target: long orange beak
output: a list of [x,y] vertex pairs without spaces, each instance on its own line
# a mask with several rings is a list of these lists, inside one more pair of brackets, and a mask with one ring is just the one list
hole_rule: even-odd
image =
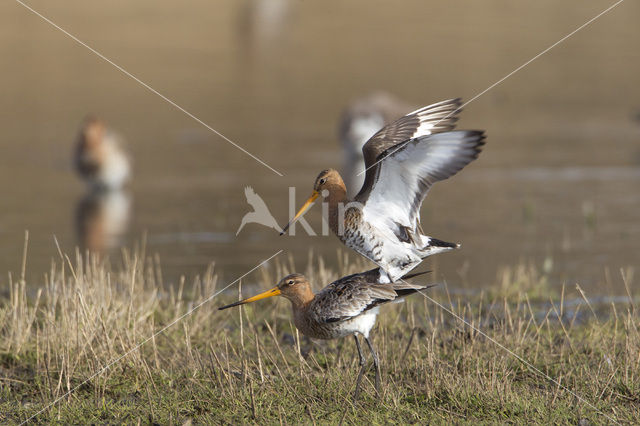
[[319,191],[314,190],[311,195],[300,209],[293,219],[285,226],[280,234],[281,236],[287,231],[290,226],[294,223],[310,208],[313,203],[320,195]]
[[263,299],[279,295],[282,293],[278,287],[274,287],[274,288],[264,292],[252,297],[245,299],[241,301],[230,304],[219,308],[219,310],[222,310],[236,306],[253,302]]

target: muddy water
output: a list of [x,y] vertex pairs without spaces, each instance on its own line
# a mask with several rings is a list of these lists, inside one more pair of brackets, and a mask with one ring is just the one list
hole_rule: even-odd
[[[7,288],[7,270],[19,275],[24,229],[31,231],[27,273],[34,284],[40,280],[56,253],[54,234],[64,251],[72,252],[79,241],[76,217],[84,217],[100,229],[122,229],[124,244],[130,245],[146,234],[148,252],[159,254],[167,282],[200,273],[214,260],[225,279],[233,279],[281,248],[303,268],[310,248],[333,264],[340,244],[333,236],[278,237],[274,230],[250,223],[236,236],[243,215],[251,210],[245,198],[244,186],[252,186],[282,225],[288,220],[289,186],[297,187],[297,204],[308,195],[314,177],[323,168],[342,165],[342,153],[335,134],[340,111],[353,99],[376,90],[385,90],[417,106],[456,96],[469,99],[607,7],[601,1],[477,2],[430,2],[334,1],[322,2],[275,0],[266,7],[261,1],[167,2],[50,3],[39,0],[28,4],[282,173],[280,177],[14,2],[0,4],[0,63],[0,286]],[[639,3],[626,2],[466,107],[459,127],[487,129],[487,146],[480,159],[455,177],[434,187],[423,207],[423,228],[440,239],[462,242],[464,248],[426,263],[453,287],[475,289],[493,282],[500,267],[524,261],[548,268],[552,285],[579,283],[593,294],[623,293],[618,269],[640,265],[640,50]],[[136,171],[131,189],[105,211],[105,201],[86,199],[84,186],[73,173],[70,158],[78,125],[87,113],[99,114],[127,139]],[[321,229],[318,206],[307,217],[317,233]],[[104,219],[115,212],[117,224],[105,224]]]

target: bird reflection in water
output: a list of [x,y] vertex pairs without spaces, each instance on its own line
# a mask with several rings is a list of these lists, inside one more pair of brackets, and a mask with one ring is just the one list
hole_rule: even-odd
[[76,229],[80,246],[85,250],[96,253],[103,253],[121,246],[129,227],[131,207],[131,196],[127,191],[121,190],[91,190],[81,198],[77,205],[75,218],[76,224]]
[[78,135],[74,156],[76,169],[87,185],[87,192],[78,202],[75,215],[76,230],[80,246],[85,250],[97,253],[103,253],[121,246],[129,226],[131,207],[131,196],[126,186],[130,179],[131,163],[129,156],[122,146],[122,139],[110,129],[98,118],[89,116],[83,122]]

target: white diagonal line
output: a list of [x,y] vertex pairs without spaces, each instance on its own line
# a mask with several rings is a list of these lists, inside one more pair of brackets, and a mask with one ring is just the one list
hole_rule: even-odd
[[180,321],[191,314],[205,304],[227,289],[232,285],[236,283],[284,251],[280,250],[255,266],[250,270],[220,290],[216,292],[179,317],[139,343],[134,347],[115,359],[111,361],[74,388],[70,390],[21,423],[21,426],[25,424],[33,419],[74,392],[79,388],[107,370],[124,358],[140,348],[142,346]]
[[238,149],[275,173],[280,176],[284,175],[269,165],[265,162],[212,127],[152,87],[131,73],[76,37],[20,0],[14,0],[18,3],[69,37],[73,40],[116,68],[124,74],[164,100],[165,101],[191,118],[220,137]]
[[[626,0],[619,0],[571,32],[536,55],[485,89],[474,96],[468,101],[464,103],[457,109],[447,115],[432,126],[435,127],[442,121],[446,119],[492,89],[500,84],[513,75],[566,40],[590,24],[616,7]],[[389,153],[359,173],[358,176],[362,175],[362,174],[402,148],[403,147],[399,147]]]
[[[473,325],[463,318],[444,306],[440,303],[418,289],[417,291],[430,301],[435,304],[448,313],[468,326],[476,332],[481,335],[514,357],[533,371],[555,384],[592,408],[613,422],[618,424],[620,423],[600,410],[593,404],[570,389],[563,385],[557,380],[537,368],[525,359],[494,339],[478,328]],[[377,264],[381,271],[384,269],[376,262],[369,258],[373,263]],[[408,284],[411,284],[401,278],[397,280]],[[389,238],[383,235],[383,238],[391,241]]]
[[[470,323],[426,294],[419,290],[418,292],[430,301],[435,304],[448,313],[496,345],[507,352],[529,368],[534,372],[550,381],[556,385],[569,393],[579,400],[591,407],[597,412],[601,414],[614,423],[619,425],[619,422],[600,410],[593,404],[570,389],[563,385],[557,380],[550,376],[531,364],[525,359],[497,341],[478,328],[474,326]],[[407,283],[406,281],[400,279],[400,281]]]

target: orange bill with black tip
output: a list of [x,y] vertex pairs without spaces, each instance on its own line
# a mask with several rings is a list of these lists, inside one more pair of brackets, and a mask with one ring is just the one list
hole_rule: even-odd
[[293,223],[295,223],[311,206],[314,202],[320,195],[319,191],[314,190],[311,195],[297,213],[294,217],[283,229],[280,235],[283,235]]
[[278,287],[273,288],[264,292],[252,297],[224,306],[219,308],[219,310],[223,310],[229,308],[257,301],[263,299],[279,295],[282,293]]

